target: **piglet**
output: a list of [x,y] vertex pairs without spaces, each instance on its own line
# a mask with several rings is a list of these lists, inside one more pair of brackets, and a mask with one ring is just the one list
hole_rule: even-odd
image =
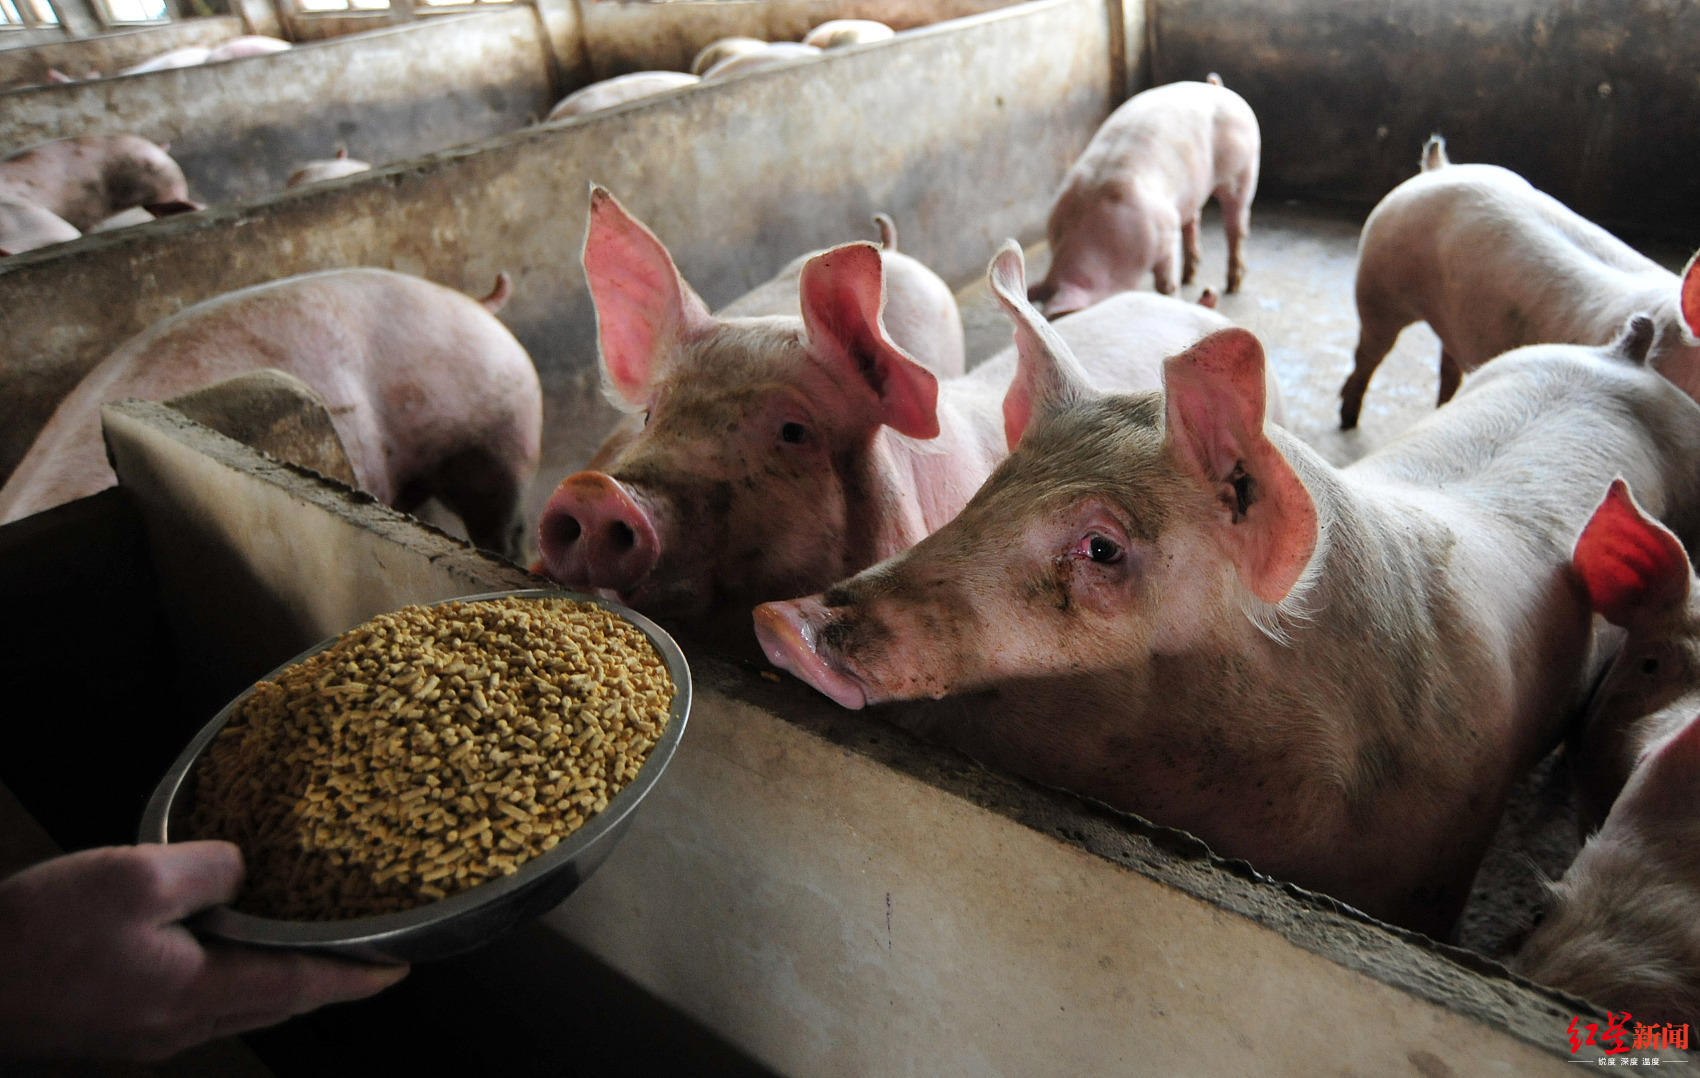
[[802,39],[802,43],[824,50],[889,39],[895,35],[893,29],[885,23],[866,19],[834,19],[821,23],[810,30]]
[[705,70],[702,77],[705,81],[721,79],[750,72],[817,58],[823,51],[816,46],[797,42],[782,41],[766,43],[761,50],[744,51],[721,59]]
[[295,167],[287,178],[285,187],[290,188],[340,178],[366,171],[372,167],[369,162],[349,157],[347,147],[339,146],[333,158],[305,162]]
[[1259,171],[1260,129],[1251,107],[1213,74],[1207,82],[1178,82],[1143,91],[1123,103],[1103,123],[1065,177],[1046,226],[1053,259],[1045,278],[1031,288],[1029,296],[1049,318],[1086,307],[1110,294],[1139,287],[1147,272],[1154,276],[1157,292],[1175,293],[1177,263],[1182,284],[1191,283],[1200,256],[1199,215],[1212,194],[1220,202],[1228,252],[1227,293],[1237,292],[1245,271],[1242,249]]
[[246,371],[273,366],[295,376],[324,398],[362,489],[405,511],[434,495],[461,517],[471,538],[481,546],[517,556],[524,536],[517,507],[538,462],[541,426],[541,393],[536,372],[526,352],[493,314],[511,291],[504,274],[483,303],[450,289],[386,269],[354,268],[301,275],[217,296],[163,319],[125,343],[87,374],[59,406],[0,492],[0,524],[110,487],[115,482],[101,443],[98,412],[101,403],[127,397],[162,399]]
[[557,102],[546,117],[545,122],[592,113],[634,100],[697,84],[700,80],[696,75],[674,71],[639,71],[595,82],[576,90]]
[[1700,1028],[1700,829],[1700,713],[1690,710],[1681,724],[1647,749],[1635,766],[1599,832],[1589,839],[1553,890],[1551,907],[1510,964],[1513,969],[1535,980],[1579,995],[1615,1012],[1629,1012],[1619,1023],[1625,1026]]
[[156,217],[203,208],[188,198],[187,185],[181,170],[161,146],[133,134],[83,136],[46,142],[16,153],[0,162],[0,200],[29,203],[55,214],[74,228],[86,232],[100,222],[127,208],[141,206]]
[[1684,281],[1510,171],[1490,164],[1450,164],[1438,135],[1425,147],[1422,171],[1394,188],[1368,215],[1360,237],[1355,293],[1360,326],[1353,369],[1341,388],[1341,428],[1355,428],[1368,382],[1406,325],[1425,320],[1440,339],[1438,404],[1450,400],[1462,375],[1502,353],[1526,344],[1553,342],[1596,345],[1610,341],[1628,316],[1647,311],[1656,325],[1651,364],[1693,396],[1700,396],[1700,350],[1683,338],[1679,294],[1696,289],[1692,264]]
[[699,76],[721,61],[735,56],[763,52],[769,43],[760,39],[742,36],[732,36],[715,40],[696,54],[690,66],[690,72]]
[[1032,307],[1020,306],[1022,363],[1034,372],[1013,384],[1004,406],[1012,452],[956,518],[907,552],[812,597],[758,607],[755,630],[768,657],[847,707],[983,691],[983,706],[893,715],[988,762],[1196,833],[1223,854],[1349,902],[1378,917],[1443,937],[1451,932],[1512,781],[1554,746],[1596,668],[1588,608],[1569,574],[1570,545],[1612,475],[1626,474],[1684,535],[1700,533],[1700,407],[1643,365],[1652,323],[1638,318],[1607,348],[1551,346],[1508,355],[1473,379],[1453,405],[1343,470],[1265,418],[1265,356],[1251,333],[1223,329],[1163,363],[1163,393],[1105,395],[1092,389],[1068,350]]
[[[1005,452],[1001,400],[1016,366],[1013,354],[995,357],[959,377],[940,378],[920,362],[926,340],[898,341],[882,316],[886,301],[883,253],[867,242],[843,245],[809,257],[798,278],[800,316],[716,319],[682,279],[661,243],[599,187],[594,190],[583,262],[598,316],[605,385],[612,402],[635,414],[606,441],[585,471],[563,479],[539,520],[539,547],[547,574],[571,586],[602,590],[656,616],[735,629],[726,639],[745,640],[748,611],[756,602],[806,592],[908,547],[954,515]],[[1097,330],[1104,350],[1086,355],[1092,378],[1107,387],[1155,386],[1159,359],[1225,323],[1220,314],[1150,294],[1130,297],[1118,328]]]

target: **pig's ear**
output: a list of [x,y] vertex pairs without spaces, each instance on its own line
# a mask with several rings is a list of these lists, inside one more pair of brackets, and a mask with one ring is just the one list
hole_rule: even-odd
[[706,306],[679,274],[666,248],[643,224],[629,214],[605,188],[591,186],[590,214],[583,255],[584,271],[596,312],[605,383],[623,400],[636,406],[644,403],[649,388],[677,354],[680,343],[713,329],[714,321]]
[[1700,252],[1689,260],[1683,274],[1680,289],[1680,308],[1683,320],[1690,334],[1700,337]]
[[994,294],[1014,324],[1014,336],[1017,352],[1017,369],[1002,404],[1007,446],[1012,452],[1034,418],[1068,402],[1090,396],[1087,378],[1067,345],[1027,299],[1023,253],[1016,241],[1008,240],[988,267],[988,281]]
[[833,367],[845,379],[867,386],[877,398],[877,421],[913,438],[932,438],[938,435],[937,405],[938,379],[893,342],[885,329],[881,314],[884,304],[883,265],[878,247],[861,241],[823,251],[806,261],[799,279],[799,300],[810,353]]
[[1574,548],[1573,563],[1586,588],[1592,608],[1614,624],[1627,627],[1639,616],[1668,610],[1688,600],[1691,565],[1679,540],[1665,527],[1643,512],[1634,500],[1623,478],[1617,478],[1581,533]]
[[1210,485],[1222,507],[1216,525],[1223,545],[1245,586],[1262,601],[1275,604],[1287,596],[1305,571],[1318,540],[1318,520],[1314,501],[1295,470],[1265,433],[1265,358],[1258,340],[1244,329],[1232,328],[1217,331],[1164,363],[1166,441],[1179,467]]

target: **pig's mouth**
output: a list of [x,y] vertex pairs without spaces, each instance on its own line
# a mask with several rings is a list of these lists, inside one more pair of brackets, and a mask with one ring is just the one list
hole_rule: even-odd
[[772,664],[791,673],[846,708],[860,709],[870,702],[864,685],[853,675],[821,653],[819,646],[822,625],[801,608],[801,601],[763,603],[754,612],[755,632],[765,655]]

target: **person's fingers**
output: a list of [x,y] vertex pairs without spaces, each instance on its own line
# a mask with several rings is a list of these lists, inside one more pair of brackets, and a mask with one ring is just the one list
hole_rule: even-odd
[[153,923],[169,924],[234,897],[243,879],[244,868],[239,847],[229,842],[208,840],[176,843],[142,845],[135,847],[135,855],[145,866],[148,877],[146,884],[153,906]]
[[265,951],[255,948],[206,945],[207,959],[198,995],[205,1000],[209,1014],[232,1015],[262,1007],[288,1015],[304,1013],[326,1004],[364,998],[395,984],[409,973],[409,966],[379,965],[294,953]]

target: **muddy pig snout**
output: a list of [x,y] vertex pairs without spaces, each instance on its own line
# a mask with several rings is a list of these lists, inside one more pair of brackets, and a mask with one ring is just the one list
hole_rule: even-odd
[[660,541],[652,518],[626,486],[604,473],[587,471],[574,474],[563,480],[544,508],[538,524],[539,548],[544,569],[551,577],[566,584],[629,593],[648,575],[660,555]]
[[764,653],[771,663],[793,674],[846,708],[859,709],[868,703],[866,691],[860,682],[834,666],[818,649],[822,629],[832,620],[832,612],[813,596],[781,602],[769,602],[758,606],[754,612],[755,632]]

